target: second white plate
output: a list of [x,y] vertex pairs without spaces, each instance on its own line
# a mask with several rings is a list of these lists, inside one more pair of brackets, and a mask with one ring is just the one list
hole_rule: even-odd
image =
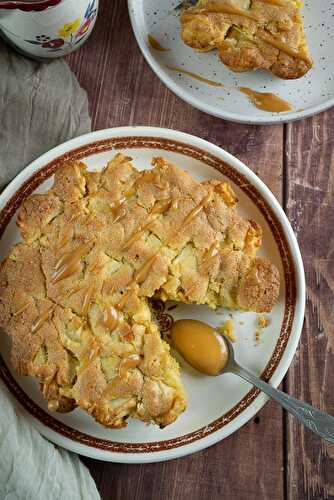
[[[334,5],[331,0],[311,1],[306,2],[303,11],[306,35],[314,62],[314,68],[302,78],[295,80],[282,80],[268,72],[260,71],[241,73],[234,73],[220,62],[216,51],[204,53],[196,52],[182,42],[180,35],[180,27],[179,16],[171,13],[180,0],[128,0],[131,22],[139,46],[149,65],[166,86],[181,98],[198,109],[218,117],[233,121],[255,124],[267,124],[292,121],[307,117],[325,110],[334,105]],[[236,88],[247,87],[260,92],[273,92],[289,102],[293,107],[293,111],[282,113],[272,113],[259,110]],[[166,65],[195,73],[207,79],[222,83],[228,88],[215,87],[194,79],[180,72],[171,71]],[[150,33],[162,46],[170,50],[166,52],[160,52],[151,47],[147,41]]]

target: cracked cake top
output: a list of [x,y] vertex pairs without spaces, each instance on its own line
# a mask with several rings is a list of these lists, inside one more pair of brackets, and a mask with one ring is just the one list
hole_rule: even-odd
[[257,69],[265,69],[284,79],[292,79],[301,77],[309,71],[313,64],[307,45],[300,10],[302,3],[298,0],[199,0],[196,6],[187,9],[181,14],[182,39],[186,44],[199,51],[209,51],[217,48],[221,61],[233,71],[239,72]]
[[56,171],[52,188],[47,193],[30,195],[21,206],[17,220],[23,241],[12,248],[0,271],[0,325],[12,339],[12,364],[21,374],[37,376],[51,410],[68,411],[79,405],[103,424],[115,428],[124,426],[129,416],[164,426],[174,421],[186,406],[186,397],[181,383],[178,364],[170,354],[168,344],[162,340],[148,298],[155,297],[189,303],[206,304],[213,308],[221,306],[261,312],[270,311],[278,297],[279,277],[277,269],[267,260],[255,256],[261,244],[261,228],[256,222],[242,219],[236,211],[237,199],[229,183],[219,181],[199,182],[161,157],[152,160],[153,170],[137,171],[130,158],[118,153],[101,172],[89,172],[82,162],[67,163]]

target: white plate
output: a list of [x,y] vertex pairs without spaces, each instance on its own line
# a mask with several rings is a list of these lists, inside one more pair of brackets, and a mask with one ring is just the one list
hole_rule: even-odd
[[[334,5],[331,0],[307,1],[303,10],[306,34],[314,62],[314,68],[302,78],[295,80],[283,80],[265,71],[234,73],[220,62],[216,51],[197,53],[181,41],[179,17],[171,12],[180,0],[128,0],[131,23],[139,46],[149,65],[166,86],[181,98],[198,109],[218,117],[233,121],[257,124],[282,123],[307,117],[325,110],[334,105]],[[167,69],[166,64],[193,72],[211,80],[217,81],[231,87],[248,87],[254,90],[275,93],[292,104],[294,111],[285,113],[271,113],[260,110],[250,103],[247,97],[239,91],[209,86],[190,77]],[[168,52],[158,52],[148,45],[148,33],[155,37],[163,47],[172,49]]]
[[[57,147],[36,160],[15,178],[0,197],[0,230],[2,235],[0,247],[0,260],[6,256],[11,245],[20,239],[15,222],[15,213],[23,198],[36,190],[41,193],[50,187],[53,173],[64,160],[81,158],[93,169],[101,169],[118,149],[133,157],[136,166],[141,169],[148,167],[153,156],[162,155],[188,171],[199,180],[226,178],[236,190],[241,212],[259,222],[264,229],[264,245],[261,254],[269,257],[279,268],[282,280],[280,299],[270,316],[270,326],[264,331],[261,343],[255,345],[256,314],[252,313],[233,313],[238,341],[235,346],[239,361],[258,374],[264,374],[277,387],[290,365],[299,340],[304,315],[305,289],[303,266],[297,242],[287,218],[277,201],[260,179],[238,160],[223,150],[201,139],[177,131],[148,127],[129,127],[99,131],[77,138]],[[15,397],[26,409],[30,418],[42,434],[52,441],[71,450],[97,459],[130,463],[168,460],[200,450],[228,436],[249,420],[268,399],[238,377],[228,374],[216,378],[203,376],[181,363],[184,368],[182,376],[189,398],[189,407],[176,422],[162,430],[155,426],[148,426],[139,421],[129,420],[127,429],[110,430],[97,423],[84,412],[78,409],[68,414],[49,413],[35,380],[12,373],[8,354],[9,344],[4,334],[1,338],[0,374]],[[176,317],[192,317],[217,325],[229,316],[226,310],[218,314],[205,307],[181,306],[170,312]]]

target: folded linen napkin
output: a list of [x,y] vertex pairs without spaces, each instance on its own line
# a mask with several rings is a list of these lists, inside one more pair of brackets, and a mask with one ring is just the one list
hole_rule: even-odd
[[[59,143],[90,130],[90,122],[86,92],[79,85],[67,64],[62,60],[56,60],[48,64],[35,62],[14,53],[0,41],[0,188],[6,184],[32,160]],[[80,461],[78,456],[55,446],[42,437],[27,419],[23,410],[10,394],[4,384],[0,380],[0,500],[94,500],[100,498],[94,482],[88,470]]]

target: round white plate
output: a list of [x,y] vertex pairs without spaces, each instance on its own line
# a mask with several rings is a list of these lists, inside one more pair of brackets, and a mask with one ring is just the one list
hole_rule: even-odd
[[[180,37],[180,29],[179,16],[171,13],[180,0],[128,0],[131,23],[139,46],[149,65],[166,86],[181,98],[198,109],[218,117],[233,121],[259,124],[282,123],[307,117],[325,110],[334,105],[334,3],[330,0],[306,1],[303,11],[306,35],[314,62],[314,68],[302,78],[295,80],[283,80],[265,71],[234,73],[220,62],[216,51],[201,53],[195,51],[183,43]],[[241,86],[262,92],[273,92],[292,104],[294,111],[283,113],[270,113],[257,109],[244,94],[237,90]],[[181,68],[236,89],[214,87],[208,85],[183,74],[169,70],[166,65]],[[148,45],[148,34],[152,35],[165,48],[172,49],[167,52],[159,52]]]
[[[284,212],[272,194],[259,178],[237,159],[218,147],[201,139],[173,130],[145,127],[126,127],[99,131],[77,138],[57,147],[36,160],[15,178],[0,197],[0,260],[4,258],[13,244],[20,239],[15,222],[17,208],[31,192],[43,192],[51,186],[53,173],[66,159],[83,159],[91,169],[101,169],[117,150],[133,157],[135,165],[140,169],[148,168],[153,156],[162,155],[190,173],[198,180],[227,179],[238,193],[240,213],[259,222],[264,230],[264,243],[261,254],[270,258],[279,267],[282,283],[279,301],[269,316],[270,324],[263,332],[261,342],[255,342],[256,313],[233,313],[237,339],[235,346],[238,360],[254,372],[270,379],[273,386],[278,386],[290,364],[299,340],[304,315],[305,289],[303,266],[297,242]],[[180,360],[183,368],[182,378],[189,396],[188,408],[175,423],[161,430],[156,426],[129,419],[127,428],[120,430],[108,429],[97,423],[80,408],[68,414],[50,413],[40,392],[37,381],[27,377],[18,376],[12,371],[9,358],[9,342],[5,335],[1,335],[0,375],[16,398],[28,412],[28,416],[43,435],[57,444],[84,455],[103,460],[133,463],[141,463],[172,459],[207,447],[231,434],[248,421],[266,402],[267,398],[238,377],[228,374],[218,377],[201,376]],[[228,311],[215,312],[205,307],[179,305],[169,312],[167,304],[166,311],[176,318],[197,318],[216,326],[229,317]]]

